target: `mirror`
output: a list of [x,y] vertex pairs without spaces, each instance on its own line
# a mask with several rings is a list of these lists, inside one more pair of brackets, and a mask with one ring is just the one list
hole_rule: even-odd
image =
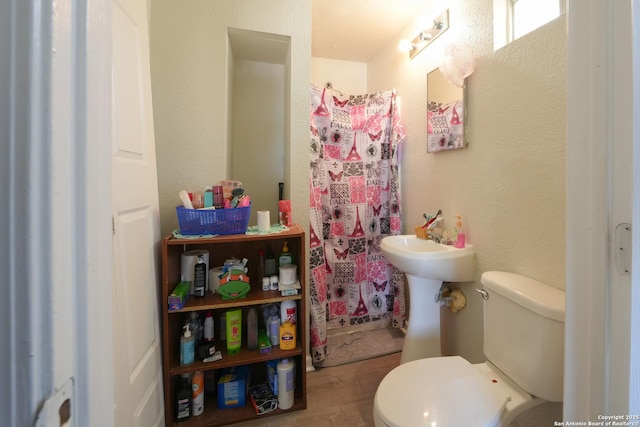
[[448,81],[440,70],[437,68],[427,74],[427,128],[428,132],[427,145],[427,152],[434,152],[462,148],[466,146],[464,134],[466,119],[466,104],[465,100],[466,88],[456,86]]

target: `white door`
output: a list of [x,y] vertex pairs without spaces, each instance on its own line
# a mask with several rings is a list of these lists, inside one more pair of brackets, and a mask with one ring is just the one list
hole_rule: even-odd
[[160,271],[160,233],[156,162],[152,112],[147,10],[147,0],[113,0],[112,113],[112,167],[113,174],[112,185],[114,281],[113,285],[114,377],[115,397],[114,420],[117,427],[139,426],[143,427],[164,425],[164,416],[160,329],[160,318],[158,312],[158,295]]

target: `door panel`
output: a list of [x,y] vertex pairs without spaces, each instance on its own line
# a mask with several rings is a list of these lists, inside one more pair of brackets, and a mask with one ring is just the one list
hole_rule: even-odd
[[115,426],[143,426],[164,425],[164,416],[161,365],[161,353],[157,291],[159,286],[159,211],[150,81],[146,0],[113,0],[113,51],[112,80],[113,129],[112,152],[113,178],[112,182],[114,274],[113,294],[114,306],[114,326]]

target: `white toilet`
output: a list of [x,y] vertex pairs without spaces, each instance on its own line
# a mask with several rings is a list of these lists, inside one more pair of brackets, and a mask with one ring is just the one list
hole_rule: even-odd
[[387,374],[378,387],[374,403],[374,419],[376,427],[460,427],[508,426],[518,414],[545,401],[561,402],[563,397],[563,378],[565,293],[533,279],[512,273],[494,271],[484,273],[481,278],[484,288],[484,353],[488,360],[479,364],[472,364],[458,356],[426,358],[402,364]]

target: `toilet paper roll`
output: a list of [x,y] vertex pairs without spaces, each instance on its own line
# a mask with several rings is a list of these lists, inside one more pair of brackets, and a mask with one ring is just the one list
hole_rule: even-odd
[[261,211],[257,211],[257,215],[258,231],[269,231],[270,227],[270,212],[267,210],[259,210]]
[[[194,282],[194,268],[199,256],[202,255],[207,268],[205,269],[208,273],[209,259],[209,252],[206,250],[189,250],[191,251],[186,251],[181,254],[181,281],[191,281],[191,286],[190,295],[193,295],[194,291],[193,280]],[[209,289],[210,281],[209,275],[207,273],[205,291]]]
[[224,267],[223,266],[219,266],[213,268],[209,270],[209,276],[210,282],[209,289],[212,293],[216,293],[219,288],[220,282],[220,276],[222,275]]
[[297,266],[293,264],[286,265],[280,266],[279,271],[279,283],[283,285],[287,285],[295,283],[297,280]]

